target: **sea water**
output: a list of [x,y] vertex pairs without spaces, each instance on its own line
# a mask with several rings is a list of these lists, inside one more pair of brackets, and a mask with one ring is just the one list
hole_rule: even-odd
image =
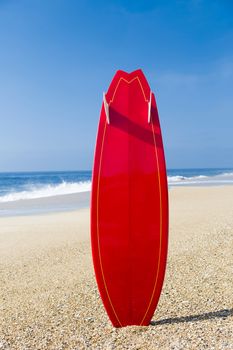
[[[48,172],[40,171],[38,172],[16,172],[0,173],[0,203],[4,203],[32,199],[51,197],[85,192],[89,192],[91,189],[91,171],[52,171]],[[167,174],[169,187],[178,186],[187,186],[216,185],[233,184],[233,169],[214,168],[210,168],[206,169],[168,169]]]

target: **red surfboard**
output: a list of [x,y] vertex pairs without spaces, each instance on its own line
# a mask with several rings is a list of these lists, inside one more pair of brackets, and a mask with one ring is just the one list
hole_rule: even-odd
[[108,315],[113,325],[117,327],[132,325],[148,325],[153,315],[159,299],[164,278],[166,263],[168,239],[168,196],[166,167],[160,126],[155,98],[142,71],[138,70],[131,73],[117,71],[103,99],[96,144],[92,183],[91,208],[91,230],[92,250],[95,272],[98,286],[102,300]]

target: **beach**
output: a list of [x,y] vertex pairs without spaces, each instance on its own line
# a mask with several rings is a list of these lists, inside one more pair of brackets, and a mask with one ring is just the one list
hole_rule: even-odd
[[[45,349],[120,349],[164,349],[233,349],[233,185],[232,186],[173,187],[169,191],[170,219],[168,260],[165,281],[160,300],[150,326],[146,327],[131,326],[120,329],[113,328],[106,314],[100,299],[94,276],[91,253],[90,238],[89,207],[46,213],[0,217],[0,349],[34,350]],[[66,201],[68,197],[59,196],[61,201]],[[48,203],[45,197],[43,206]],[[75,194],[71,198],[75,202]]]

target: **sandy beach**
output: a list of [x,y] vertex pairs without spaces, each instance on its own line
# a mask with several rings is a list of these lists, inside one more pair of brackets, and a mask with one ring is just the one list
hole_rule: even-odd
[[120,329],[113,328],[103,308],[96,285],[92,263],[90,244],[89,209],[79,209],[75,211],[23,216],[7,217],[0,217],[0,349],[15,349],[19,350],[60,349],[142,349],[185,349],[233,349],[233,186],[183,187],[170,189],[170,232],[168,262],[165,281],[159,304],[150,327],[128,327]]

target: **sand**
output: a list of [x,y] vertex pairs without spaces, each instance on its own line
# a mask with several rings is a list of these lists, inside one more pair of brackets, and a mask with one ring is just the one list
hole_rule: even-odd
[[92,264],[89,235],[89,209],[80,209],[74,212],[0,218],[0,349],[31,349],[35,350],[44,349],[144,349],[233,349],[233,186],[218,187],[174,188],[170,189],[170,235],[167,271],[163,290],[157,310],[149,327],[126,327],[118,330],[112,327],[102,305],[96,286]]

